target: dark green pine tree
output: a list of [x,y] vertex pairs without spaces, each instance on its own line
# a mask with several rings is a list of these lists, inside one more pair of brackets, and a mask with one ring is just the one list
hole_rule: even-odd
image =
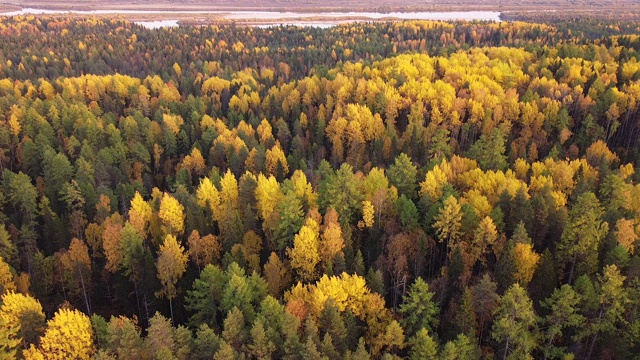
[[514,251],[515,244],[513,240],[509,240],[500,256],[496,265],[495,275],[498,286],[499,292],[503,292],[511,286],[515,281],[514,275],[516,270],[516,263]]
[[193,342],[193,350],[190,356],[194,359],[200,360],[211,359],[211,354],[215,354],[219,349],[222,341],[215,331],[206,324],[201,324],[197,329],[195,338]]
[[228,281],[228,276],[216,266],[209,264],[202,271],[199,278],[193,282],[192,290],[188,290],[185,299],[186,304],[185,306],[187,310],[191,311],[193,315],[189,318],[189,323],[194,327],[204,324],[215,328],[217,325],[217,318],[218,310],[225,286]]
[[347,337],[347,329],[337,307],[335,305],[333,299],[329,298],[326,302],[319,319],[319,323],[321,334],[330,335],[334,346],[337,351],[342,354],[346,353],[347,347],[346,339]]
[[550,313],[544,317],[543,322],[546,330],[542,333],[544,342],[542,351],[544,355],[545,359],[552,359],[561,358],[565,355],[566,347],[561,344],[568,344],[568,331],[580,329],[585,322],[585,317],[579,313],[580,296],[576,293],[570,285],[564,284],[561,288],[555,290],[550,298],[546,299],[542,304]]
[[454,322],[457,332],[465,335],[471,339],[475,339],[477,335],[477,321],[474,306],[474,301],[472,292],[470,288],[466,288],[462,296],[457,303]]
[[386,174],[389,180],[390,184],[396,187],[400,195],[404,195],[409,199],[415,199],[417,195],[417,167],[412,162],[410,157],[403,153],[402,153],[396,157],[394,163],[390,166]]
[[417,278],[413,284],[411,285],[403,303],[400,307],[399,312],[403,317],[401,321],[404,328],[408,336],[414,336],[420,329],[425,328],[433,334],[438,325],[439,306],[433,299],[435,294],[429,290],[429,285],[421,278]]

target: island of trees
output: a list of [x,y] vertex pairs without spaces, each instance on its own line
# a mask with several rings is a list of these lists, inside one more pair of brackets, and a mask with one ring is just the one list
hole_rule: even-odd
[[206,26],[151,30],[120,20],[25,16],[0,20],[0,301],[0,352],[2,358],[57,359],[572,359],[630,359],[640,353],[640,255],[640,174],[638,167],[640,121],[640,23],[587,20],[548,23],[410,22],[341,25],[331,28]]

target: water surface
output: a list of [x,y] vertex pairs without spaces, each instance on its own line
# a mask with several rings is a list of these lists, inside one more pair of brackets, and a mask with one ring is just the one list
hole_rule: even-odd
[[499,21],[500,12],[484,11],[454,12],[392,12],[388,13],[370,12],[318,12],[314,13],[302,12],[245,11],[219,11],[197,10],[179,10],[175,11],[159,10],[136,10],[118,9],[96,10],[50,10],[31,8],[24,8],[20,10],[2,13],[0,15],[11,16],[33,14],[65,14],[70,13],[92,15],[111,14],[205,14],[220,15],[225,18],[230,19],[279,19],[324,17],[329,18],[347,18],[354,17],[376,19],[391,18],[409,20],[487,20]]
[[[501,13],[488,11],[450,12],[392,12],[388,13],[370,12],[317,12],[313,13],[299,12],[251,11],[219,11],[197,10],[179,10],[175,11],[159,10],[134,10],[120,9],[98,10],[50,10],[31,8],[24,8],[17,11],[6,12],[0,14],[5,16],[51,14],[107,15],[111,14],[136,15],[166,15],[170,17],[175,14],[194,15],[214,15],[220,19],[235,20],[261,20],[270,22],[270,24],[256,26],[264,27],[282,25],[312,26],[326,28],[345,22],[358,20],[363,21],[372,21],[385,19],[392,20],[423,20],[446,21],[464,20],[468,21],[479,20],[500,22]],[[160,21],[141,21],[135,22],[148,28],[171,27],[178,26],[177,20],[162,20]]]
[[135,23],[149,29],[156,29],[168,27],[175,27],[179,26],[178,21],[179,20],[160,20],[158,21],[137,21],[133,22]]

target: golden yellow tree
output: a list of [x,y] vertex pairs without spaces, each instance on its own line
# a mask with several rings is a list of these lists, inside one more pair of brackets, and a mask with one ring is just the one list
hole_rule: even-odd
[[362,201],[363,209],[362,208],[363,217],[363,221],[362,223],[363,227],[369,228],[373,227],[374,223],[374,219],[375,211],[374,206],[370,201],[366,200]]
[[158,277],[161,283],[162,287],[161,291],[157,292],[155,296],[164,296],[169,299],[171,311],[172,319],[173,320],[172,300],[176,297],[177,293],[175,285],[182,276],[186,270],[186,265],[188,257],[183,248],[178,242],[175,236],[171,235],[167,235],[163,243],[160,247],[158,254],[157,265]]
[[444,201],[444,205],[443,207],[435,218],[434,226],[440,242],[446,242],[447,248],[448,249],[452,248],[460,237],[461,236],[462,216],[461,206],[454,196],[450,196]]
[[258,174],[257,185],[255,192],[255,196],[256,196],[258,213],[263,220],[268,220],[275,210],[274,204],[278,203],[283,196],[280,185],[274,176],[265,177],[263,174]]
[[470,247],[469,252],[473,259],[473,263],[480,260],[484,266],[486,263],[485,255],[488,251],[490,246],[494,244],[498,236],[496,227],[492,219],[488,216],[486,216],[481,221],[477,228],[473,237],[473,241]]
[[514,274],[514,280],[523,286],[527,286],[531,280],[533,276],[540,258],[540,255],[534,252],[532,245],[519,242],[515,244],[514,253],[514,257],[516,266],[516,270]]
[[10,266],[6,263],[2,257],[0,257],[0,294],[3,294],[9,291],[15,291],[16,288]]
[[209,178],[202,179],[198,188],[196,192],[196,197],[199,205],[204,208],[209,208],[212,214],[213,220],[217,221],[220,217],[220,203],[221,203],[219,191],[211,181]]
[[316,318],[320,316],[328,299],[332,299],[337,309],[341,312],[349,310],[357,317],[363,320],[369,320],[380,317],[385,312],[384,301],[379,294],[373,292],[367,287],[365,279],[357,275],[351,275],[343,273],[339,276],[330,276],[325,275],[314,284],[302,285],[300,282],[284,295],[288,310],[293,306],[302,307],[304,311],[308,311]]
[[36,343],[38,339],[42,334],[44,329],[45,317],[41,304],[34,297],[10,291],[2,295],[2,304],[0,307],[0,328],[2,333],[6,334],[9,344],[5,344],[4,352],[14,352],[20,344],[24,349],[31,344]]
[[221,204],[225,211],[227,216],[231,212],[238,209],[239,205],[238,203],[239,197],[238,183],[236,178],[234,174],[229,170],[227,171],[220,181],[220,188],[221,186],[220,196]]
[[166,230],[166,233],[174,235],[181,234],[184,230],[184,208],[179,201],[167,193],[164,193],[160,204],[159,216]]
[[48,321],[45,333],[40,339],[40,344],[37,350],[32,346],[24,356],[28,358],[39,353],[45,360],[82,359],[90,359],[94,352],[93,339],[93,332],[90,319],[84,314],[76,310],[63,309],[58,311],[51,320]]
[[304,209],[309,209],[316,206],[317,199],[318,195],[313,190],[312,185],[308,181],[306,175],[300,170],[296,170],[291,177],[291,182],[293,183],[294,191],[297,197],[303,201],[305,206]]
[[450,168],[445,159],[441,164],[437,165],[430,171],[425,175],[425,180],[420,183],[420,196],[427,195],[433,200],[436,200],[442,196],[442,190],[444,186],[448,181],[447,171],[450,171]]
[[277,143],[270,149],[265,152],[266,160],[265,167],[268,175],[272,175],[278,177],[282,176],[286,176],[289,172],[288,162],[284,153],[280,146],[279,142],[275,142]]
[[148,226],[151,219],[152,213],[152,209],[149,203],[145,202],[140,194],[137,190],[132,201],[131,199],[129,214],[129,221],[133,226],[139,234],[145,237],[147,232]]
[[260,143],[262,145],[265,147],[269,147],[274,144],[272,128],[269,122],[265,119],[263,119],[257,128],[257,131]]
[[318,234],[316,230],[318,226],[314,220],[308,218],[299,233],[295,236],[293,244],[294,245],[293,249],[287,247],[287,253],[291,260],[291,265],[301,279],[305,281],[310,281],[316,278],[316,267],[320,260]]

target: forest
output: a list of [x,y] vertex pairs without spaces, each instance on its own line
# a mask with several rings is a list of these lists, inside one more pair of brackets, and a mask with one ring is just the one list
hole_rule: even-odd
[[639,359],[640,347],[640,245],[640,105],[640,22],[565,20],[541,24],[518,22],[384,22],[339,25],[328,29],[297,27],[186,26],[151,30],[123,20],[21,16],[0,20],[0,358],[53,359],[463,359]]

